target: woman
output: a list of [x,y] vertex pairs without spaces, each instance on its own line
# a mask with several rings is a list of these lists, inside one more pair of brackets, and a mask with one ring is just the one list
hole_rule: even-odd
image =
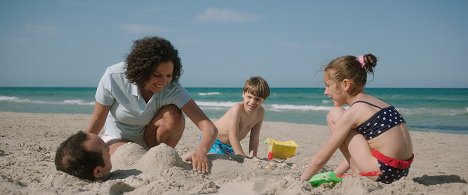
[[120,146],[128,142],[134,142],[148,148],[164,143],[172,147],[176,146],[182,136],[185,126],[185,120],[182,111],[187,115],[202,132],[201,142],[196,149],[186,160],[192,161],[193,170],[204,173],[208,171],[208,163],[207,154],[217,135],[217,130],[214,124],[203,112],[191,97],[189,93],[179,84],[178,80],[182,73],[182,67],[178,52],[169,41],[159,37],[145,37],[134,42],[132,49],[125,62],[118,63],[107,68],[98,85],[95,97],[96,101],[93,113],[88,126],[85,131],[89,133],[98,134],[104,126],[104,131],[101,138],[108,144],[110,155]]

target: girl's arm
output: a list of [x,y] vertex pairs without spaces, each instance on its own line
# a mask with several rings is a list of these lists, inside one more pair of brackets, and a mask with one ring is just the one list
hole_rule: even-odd
[[110,106],[103,105],[97,102],[95,102],[95,104],[92,116],[91,117],[88,126],[85,130],[85,132],[92,133],[97,135],[100,131],[104,125],[105,122],[110,109]]
[[309,163],[307,167],[302,173],[301,178],[300,176],[301,181],[306,181],[310,179],[314,175],[323,168],[323,167],[329,160],[342,143],[348,134],[353,125],[353,123],[350,117],[351,113],[345,112],[341,118],[337,121],[334,127],[329,128],[336,128],[331,130],[332,134],[321,148],[313,157]]
[[196,149],[194,153],[185,160],[192,161],[193,170],[203,173],[208,172],[208,161],[207,154],[209,150],[214,142],[216,138],[218,131],[213,123],[204,113],[195,102],[192,98],[187,104],[182,107],[182,110],[193,122],[202,132],[201,142]]

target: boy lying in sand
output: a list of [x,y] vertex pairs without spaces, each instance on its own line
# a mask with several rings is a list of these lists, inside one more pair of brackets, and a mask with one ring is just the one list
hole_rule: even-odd
[[252,77],[246,80],[243,90],[243,101],[232,106],[215,124],[219,132],[217,138],[208,153],[211,154],[232,154],[247,156],[241,146],[240,141],[246,137],[250,131],[249,156],[256,157],[258,149],[260,131],[264,118],[264,114],[265,112],[262,105],[271,92],[267,83],[263,78],[256,76],[257,77]]

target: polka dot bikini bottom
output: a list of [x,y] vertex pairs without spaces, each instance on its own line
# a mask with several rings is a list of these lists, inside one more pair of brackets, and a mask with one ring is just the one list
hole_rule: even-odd
[[372,150],[372,155],[377,159],[381,173],[377,181],[388,184],[408,175],[409,169],[414,157],[414,154],[410,159],[406,160],[402,160],[394,159],[390,157],[384,155],[376,150]]

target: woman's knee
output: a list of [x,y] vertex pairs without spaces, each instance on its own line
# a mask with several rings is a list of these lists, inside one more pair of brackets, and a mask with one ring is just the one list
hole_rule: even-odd
[[168,105],[161,108],[154,118],[150,125],[146,126],[144,138],[147,145],[151,147],[155,146],[161,143],[165,143],[173,147],[178,141],[183,133],[185,126],[185,118],[182,112],[179,108],[174,105]]
[[180,110],[177,106],[176,106],[172,104],[164,106],[160,109],[160,112],[163,112],[165,115],[166,113],[176,116],[181,116],[182,114],[181,108]]
[[162,120],[164,124],[160,124],[166,128],[171,129],[178,129],[182,128],[182,130],[185,126],[185,118],[182,111],[177,107],[176,106],[171,104],[171,105],[164,106],[160,111],[162,115]]

